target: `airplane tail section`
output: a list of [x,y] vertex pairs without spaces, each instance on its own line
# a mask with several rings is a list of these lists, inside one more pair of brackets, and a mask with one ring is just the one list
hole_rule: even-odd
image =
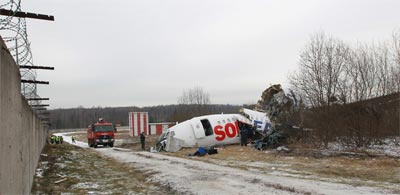
[[241,111],[242,115],[243,115],[252,121],[253,125],[255,125],[257,130],[265,133],[270,130],[271,125],[270,122],[269,118],[267,117],[266,113],[256,111],[244,108],[242,108]]

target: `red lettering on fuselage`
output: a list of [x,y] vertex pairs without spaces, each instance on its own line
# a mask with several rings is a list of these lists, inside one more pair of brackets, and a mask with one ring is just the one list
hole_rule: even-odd
[[218,125],[214,127],[214,132],[216,135],[216,140],[219,141],[223,141],[226,137],[233,138],[237,135],[239,130],[238,125],[237,123],[227,123],[224,128],[222,125]]
[[217,141],[221,141],[225,139],[226,136],[223,130],[222,131],[223,127],[220,125],[218,125],[214,127],[214,133],[217,135],[216,138]]
[[236,133],[236,129],[234,125],[235,124],[229,123],[228,122],[225,126],[225,132],[227,136],[231,138],[234,137],[235,137]]

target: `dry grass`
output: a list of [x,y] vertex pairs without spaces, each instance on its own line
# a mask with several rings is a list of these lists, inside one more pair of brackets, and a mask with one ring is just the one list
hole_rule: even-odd
[[[106,157],[98,155],[95,151],[81,148],[67,144],[60,144],[56,145],[46,145],[43,151],[41,158],[39,162],[39,168],[44,168],[43,177],[35,177],[32,189],[32,194],[59,194],[63,193],[78,194],[101,194],[105,193],[110,194],[166,194],[174,192],[167,188],[151,182],[147,181],[147,178],[150,173],[144,173],[131,167],[128,165]],[[61,180],[65,180],[57,184],[53,183]]]
[[[279,171],[283,173],[287,173],[295,177],[306,178],[313,178],[328,181],[332,181],[354,185],[366,185],[386,188],[396,193],[400,193],[399,189],[400,187],[400,159],[391,158],[382,156],[373,158],[369,157],[360,158],[350,157],[315,157],[307,155],[295,155],[288,153],[279,153],[275,151],[259,151],[249,147],[241,147],[237,145],[226,146],[218,149],[218,155],[208,155],[204,157],[188,157],[187,155],[196,151],[196,148],[187,148],[175,153],[165,153],[165,154],[178,157],[186,158],[234,167],[246,170],[251,169],[255,169],[267,174],[271,171]],[[256,167],[253,163],[258,163]]]
[[[249,146],[245,147],[241,147],[238,145],[231,145],[218,148],[218,154],[201,157],[188,157],[188,154],[195,152],[197,148],[185,148],[175,153],[171,153],[165,152],[164,154],[177,157],[186,158],[238,168],[245,170],[257,170],[267,174],[272,171],[277,171],[297,177],[304,178],[310,178],[345,183],[353,185],[367,185],[388,188],[396,193],[400,193],[400,185],[400,159],[391,158],[383,156],[379,157],[348,157],[344,156],[328,157],[315,156],[306,151],[307,148],[298,147],[299,151],[288,153],[279,153],[273,150],[263,151],[256,150]],[[129,148],[137,151],[141,150],[140,145],[139,137],[129,137],[127,132],[120,132],[116,134],[122,139],[128,140],[129,144],[123,144],[122,147]],[[158,136],[147,136],[146,141],[146,150],[155,145]],[[86,134],[76,135],[80,141],[86,141]],[[263,163],[255,167],[254,163]]]

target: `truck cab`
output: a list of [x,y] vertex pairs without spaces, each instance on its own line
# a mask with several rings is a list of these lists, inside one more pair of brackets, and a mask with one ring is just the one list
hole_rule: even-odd
[[100,118],[98,122],[94,124],[89,125],[87,130],[87,134],[88,142],[89,147],[95,147],[95,148],[99,145],[108,146],[113,147],[114,143],[114,136],[115,128],[113,124],[105,121],[104,119]]

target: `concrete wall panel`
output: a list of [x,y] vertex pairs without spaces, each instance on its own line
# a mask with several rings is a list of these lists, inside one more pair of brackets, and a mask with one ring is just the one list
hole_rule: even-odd
[[39,157],[46,140],[47,134],[47,127],[43,126],[38,118],[21,94],[20,72],[2,39],[0,38],[1,51],[0,60],[0,194],[29,194],[33,182],[33,178]]

